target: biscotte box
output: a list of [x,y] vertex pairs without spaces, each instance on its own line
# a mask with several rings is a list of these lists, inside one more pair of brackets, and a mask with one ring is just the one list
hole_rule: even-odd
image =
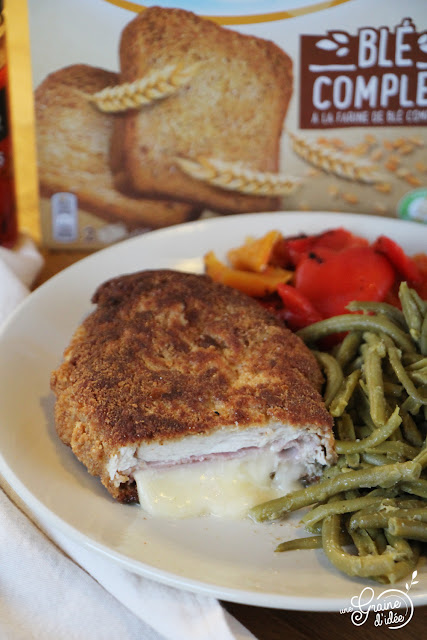
[[[29,0],[6,0],[8,27],[28,16],[31,83],[28,94],[34,114],[38,196],[43,244],[63,248],[98,248],[137,234],[203,217],[276,210],[361,212],[427,222],[427,3],[421,0],[328,0],[246,0],[143,2],[131,0]],[[18,157],[29,149],[15,148]]]

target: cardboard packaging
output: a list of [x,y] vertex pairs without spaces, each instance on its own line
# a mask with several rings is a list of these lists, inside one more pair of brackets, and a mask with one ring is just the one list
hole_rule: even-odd
[[427,222],[427,31],[427,4],[418,0],[330,0],[322,3],[314,0],[215,1],[147,2],[115,0],[74,0],[72,8],[66,0],[27,0],[28,6],[40,214],[43,242],[50,247],[101,247],[129,236],[206,216],[277,210],[323,210],[366,213]]

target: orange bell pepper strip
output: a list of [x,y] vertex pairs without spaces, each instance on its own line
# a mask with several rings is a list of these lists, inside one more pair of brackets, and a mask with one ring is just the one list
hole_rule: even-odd
[[262,274],[229,267],[218,259],[213,251],[209,251],[204,257],[205,271],[214,281],[219,282],[236,289],[250,296],[257,297],[263,297],[276,291],[278,284],[288,282],[293,276],[293,272],[277,267],[267,267]]
[[275,246],[278,241],[282,239],[282,235],[279,231],[273,230],[266,233],[263,237],[256,239],[252,238],[248,238],[244,245],[230,250],[227,255],[228,260],[233,268],[257,272],[264,272],[268,266]]

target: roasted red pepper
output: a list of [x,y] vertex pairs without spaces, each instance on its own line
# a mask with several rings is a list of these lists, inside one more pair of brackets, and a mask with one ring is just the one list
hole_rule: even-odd
[[412,259],[416,266],[420,274],[420,281],[413,285],[416,290],[422,299],[427,300],[427,254],[416,254]]
[[401,246],[387,236],[381,235],[376,240],[373,245],[373,249],[385,255],[394,267],[402,280],[406,280],[410,286],[411,285],[421,282],[421,274],[416,263],[408,256],[405,253]]
[[395,280],[395,272],[389,261],[385,257],[368,246],[353,246],[337,252],[330,252],[328,256],[312,253],[298,264],[295,275],[295,288],[309,300],[323,317],[329,317],[341,314],[346,312],[346,305],[353,300],[364,300],[383,301]]
[[269,255],[267,267],[290,270],[289,277],[273,287],[262,303],[295,330],[326,318],[348,312],[347,306],[352,300],[383,301],[400,307],[399,286],[404,279],[423,299],[427,299],[427,254],[411,257],[407,256],[400,245],[386,236],[379,236],[373,244],[342,227],[338,227],[318,234],[289,237],[275,236],[273,244],[269,244]]
[[307,297],[294,287],[287,284],[280,283],[277,287],[277,291],[281,298],[284,305],[284,309],[281,315],[284,319],[289,327],[296,330],[323,319],[322,315],[318,311]]
[[286,242],[287,253],[292,264],[296,266],[311,253],[317,253],[323,255],[332,252],[336,252],[354,246],[368,246],[368,241],[353,234],[342,227],[341,227],[317,234],[308,236],[301,236],[287,239]]
[[285,240],[285,244],[288,256],[292,265],[295,266],[304,258],[305,258],[312,249],[314,242],[314,236],[302,236],[298,237],[292,238]]

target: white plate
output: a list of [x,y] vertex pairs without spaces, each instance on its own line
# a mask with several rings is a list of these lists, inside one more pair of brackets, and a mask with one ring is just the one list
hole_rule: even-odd
[[[49,388],[50,371],[57,366],[74,329],[91,308],[90,298],[97,285],[112,276],[141,269],[164,267],[196,272],[202,270],[202,255],[212,248],[222,255],[226,249],[242,242],[246,235],[261,235],[268,230],[277,229],[288,235],[303,232],[314,232],[342,225],[371,239],[384,233],[398,240],[409,253],[427,251],[427,227],[416,223],[359,215],[345,215],[319,212],[242,215],[190,223],[141,236],[113,246],[81,261],[52,278],[27,298],[0,333],[0,472],[35,515],[80,543],[95,549],[136,572],[169,584],[236,602],[270,607],[320,611],[348,607],[351,598],[361,592],[364,581],[345,577],[331,567],[319,550],[279,554],[272,552],[277,542],[296,534],[296,523],[260,525],[247,521],[230,522],[209,518],[174,521],[146,517],[140,507],[116,504],[97,480],[91,476],[56,436],[53,421],[53,398]],[[427,571],[421,569],[418,584],[410,590],[414,604],[427,604]]]

